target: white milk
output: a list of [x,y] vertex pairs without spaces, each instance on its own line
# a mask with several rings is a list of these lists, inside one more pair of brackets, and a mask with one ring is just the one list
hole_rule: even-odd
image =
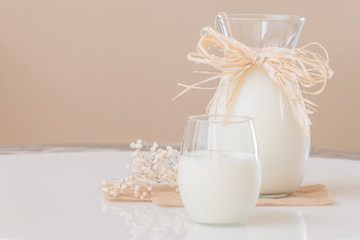
[[[284,96],[284,108],[283,110],[284,122],[281,117],[280,100],[279,89],[266,73],[261,69],[255,69],[246,76],[246,77],[239,93],[236,98],[235,104],[232,108],[229,114],[238,115],[245,115],[253,118],[259,149],[259,158],[261,162],[262,176],[261,194],[274,194],[291,193],[295,191],[301,183],[304,173],[305,165],[309,152],[310,139],[298,125],[289,110],[288,105]],[[234,143],[233,134],[228,134],[227,140],[222,142],[223,145]],[[225,113],[224,105],[220,105],[216,113],[221,114]],[[224,102],[226,96],[222,96],[220,102]]]
[[209,151],[194,152],[190,155],[181,155],[179,162],[178,182],[182,200],[186,209],[192,218],[197,222],[201,223],[220,224],[243,223],[254,209],[260,190],[261,173],[260,162],[255,159],[252,154],[242,154],[230,152],[216,153]]

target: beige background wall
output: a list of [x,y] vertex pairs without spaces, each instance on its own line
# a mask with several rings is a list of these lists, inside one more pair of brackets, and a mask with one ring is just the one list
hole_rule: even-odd
[[180,142],[186,115],[202,113],[213,92],[193,91],[173,103],[170,99],[180,91],[177,82],[190,83],[207,77],[192,72],[199,68],[186,60],[186,54],[194,49],[199,38],[199,30],[204,26],[213,25],[214,17],[218,12],[295,14],[305,16],[307,20],[299,45],[312,41],[319,41],[328,49],[335,74],[323,94],[312,98],[319,106],[319,112],[312,116],[312,147],[360,150],[359,104],[360,72],[359,68],[360,46],[360,1],[311,0],[295,1],[283,0],[261,1],[225,0],[219,1],[119,0],[0,0],[0,145],[58,143],[95,143],[128,142],[137,138],[144,138],[150,141]]

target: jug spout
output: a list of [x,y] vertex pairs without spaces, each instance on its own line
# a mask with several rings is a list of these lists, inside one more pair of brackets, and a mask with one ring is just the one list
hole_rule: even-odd
[[272,47],[291,48],[295,48],[303,27],[305,21],[304,17],[289,15],[277,15],[255,14],[230,14],[222,13],[216,16],[216,20],[217,26],[222,34],[226,36],[232,37],[244,44],[251,47],[262,48]]

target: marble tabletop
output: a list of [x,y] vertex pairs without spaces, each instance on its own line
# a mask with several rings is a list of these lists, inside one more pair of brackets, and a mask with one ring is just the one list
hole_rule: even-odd
[[[79,152],[118,151],[130,151],[131,149],[128,143],[118,144],[57,144],[53,145],[49,144],[45,145],[30,145],[8,146],[0,146],[0,155],[9,154],[37,153],[44,153],[67,152]],[[343,159],[347,159],[360,160],[360,151],[340,150],[324,149],[316,148],[312,148],[310,152],[310,156],[315,157],[336,158]],[[169,145],[175,148],[180,149],[180,143],[163,143],[159,145],[163,147]]]
[[[151,203],[129,202],[108,202],[101,197],[101,181],[107,179],[126,176],[127,172],[124,166],[131,161],[130,153],[125,147],[104,145],[63,145],[56,146],[1,147],[0,152],[0,240],[7,239],[158,239],[187,239],[306,239],[360,239],[360,161],[350,159],[360,160],[356,153],[340,152],[325,152],[328,156],[321,155],[321,151],[314,151],[308,163],[303,185],[322,183],[327,186],[336,201],[335,205],[312,207],[256,207],[255,212],[244,225],[235,227],[212,227],[193,223],[183,208],[169,208],[159,207]],[[347,154],[352,156],[345,160]]]

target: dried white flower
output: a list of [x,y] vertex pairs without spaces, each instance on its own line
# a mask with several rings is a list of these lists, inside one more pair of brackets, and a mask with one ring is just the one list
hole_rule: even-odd
[[[124,179],[121,180],[121,185],[117,186],[113,194],[117,194],[118,192],[123,193],[127,191],[133,192],[135,197],[139,197],[142,201],[147,194],[147,193],[152,191],[150,184],[157,183],[166,183],[177,188],[177,179],[178,151],[170,146],[166,147],[166,150],[159,147],[155,141],[151,147],[145,143],[145,141],[139,139],[134,143],[133,141],[130,145],[131,148],[136,150],[130,154],[134,159],[132,163],[133,167],[131,169],[129,164],[126,165],[126,169],[130,170],[130,175]],[[144,146],[148,152],[142,152],[141,150]],[[146,183],[147,187],[141,188],[140,185],[145,185]]]
[[156,143],[155,141],[150,149],[151,152],[155,152],[158,147],[157,141]]
[[131,153],[131,157],[137,157],[138,155],[138,151],[137,150]]

